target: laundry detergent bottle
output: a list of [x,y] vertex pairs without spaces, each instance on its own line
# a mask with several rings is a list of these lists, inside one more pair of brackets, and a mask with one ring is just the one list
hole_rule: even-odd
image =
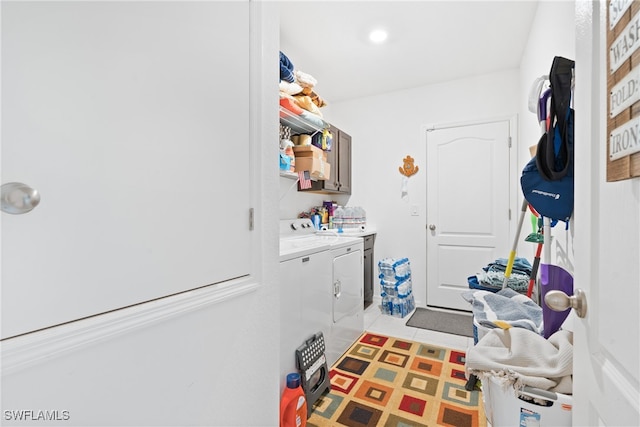
[[301,378],[299,373],[289,373],[286,379],[286,386],[283,392],[280,407],[280,427],[305,427],[307,420],[307,404],[304,392],[301,385]]

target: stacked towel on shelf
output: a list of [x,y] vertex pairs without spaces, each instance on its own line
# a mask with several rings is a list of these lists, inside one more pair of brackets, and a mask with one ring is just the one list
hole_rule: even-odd
[[283,80],[292,83],[295,81],[294,70],[294,65],[284,53],[280,51],[280,80]]
[[315,77],[296,68],[286,54],[280,51],[280,82],[279,86],[281,94],[300,97],[300,106],[305,109],[313,113],[321,116],[319,108],[326,106],[327,102],[314,91],[314,88],[317,83]]

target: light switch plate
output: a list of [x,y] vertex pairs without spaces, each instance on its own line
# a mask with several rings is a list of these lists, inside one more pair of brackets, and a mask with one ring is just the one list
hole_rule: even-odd
[[411,215],[414,216],[419,216],[419,209],[418,205],[412,205],[411,208]]

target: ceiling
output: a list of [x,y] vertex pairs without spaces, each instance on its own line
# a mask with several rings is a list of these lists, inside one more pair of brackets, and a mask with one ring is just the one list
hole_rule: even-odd
[[[313,76],[317,81],[314,91],[328,103],[389,92],[519,67],[536,11],[538,1],[423,1],[298,1],[280,1],[280,47],[297,69]],[[375,28],[385,28],[390,35],[385,43],[376,45],[368,41],[368,32]]]

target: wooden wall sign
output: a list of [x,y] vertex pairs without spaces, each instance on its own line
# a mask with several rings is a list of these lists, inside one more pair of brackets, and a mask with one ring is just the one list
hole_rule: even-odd
[[640,2],[629,0],[609,0],[608,6],[607,46],[608,52],[607,66],[609,73],[607,80],[608,119],[607,124],[607,181],[617,181],[640,176]]

